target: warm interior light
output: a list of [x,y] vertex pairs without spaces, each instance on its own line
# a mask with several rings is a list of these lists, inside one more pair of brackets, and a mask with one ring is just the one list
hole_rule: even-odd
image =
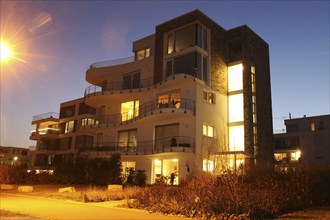
[[234,91],[242,90],[243,88],[243,68],[242,64],[236,64],[238,65],[229,66],[228,69],[228,88],[229,92]]
[[229,145],[230,151],[244,151],[244,125],[240,125],[238,126],[230,126],[229,129]]
[[154,161],[156,165],[160,164],[160,160],[157,159]]

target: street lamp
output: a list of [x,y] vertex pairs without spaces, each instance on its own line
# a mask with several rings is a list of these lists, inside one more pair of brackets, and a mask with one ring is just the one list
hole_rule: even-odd
[[12,165],[13,166],[18,159],[18,157],[16,156],[13,158]]

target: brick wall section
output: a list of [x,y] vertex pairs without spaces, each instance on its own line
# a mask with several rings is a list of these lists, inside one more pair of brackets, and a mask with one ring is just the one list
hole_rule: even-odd
[[[273,141],[272,136],[273,132],[272,125],[271,87],[270,82],[269,52],[268,48],[268,44],[264,41],[247,26],[242,26],[228,31],[228,42],[235,40],[240,41],[241,45],[241,53],[236,58],[237,60],[228,60],[228,62],[232,62],[241,59],[243,64],[243,86],[244,104],[245,138],[245,146],[246,152],[257,156],[257,163],[263,166],[269,164],[269,165],[273,163]],[[258,145],[255,153],[253,142],[253,125],[252,102],[251,73],[251,65],[255,65],[256,89],[257,118],[258,140]]]

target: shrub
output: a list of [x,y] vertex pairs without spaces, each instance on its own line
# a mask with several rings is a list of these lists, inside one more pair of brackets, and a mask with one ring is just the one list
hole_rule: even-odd
[[248,176],[243,177],[230,174],[217,176],[208,175],[206,174],[199,177],[190,177],[180,186],[169,186],[165,184],[155,184],[142,189],[136,193],[136,200],[130,202],[129,206],[140,208],[144,208],[151,211],[175,214],[181,214],[189,217],[206,218],[226,218],[229,216],[234,216],[239,219],[250,218],[272,218],[281,214],[308,207],[314,204],[321,204],[326,202],[330,202],[330,174],[329,169],[302,169],[292,173],[276,173],[272,171],[262,171],[256,170]]
[[134,186],[146,186],[147,176],[145,172],[145,170],[137,170],[129,169],[129,173],[126,179],[125,185]]
[[82,192],[82,195],[84,202],[101,202],[113,200],[120,200],[124,198],[123,192],[117,191],[109,191],[95,187],[96,186],[90,186],[88,189]]

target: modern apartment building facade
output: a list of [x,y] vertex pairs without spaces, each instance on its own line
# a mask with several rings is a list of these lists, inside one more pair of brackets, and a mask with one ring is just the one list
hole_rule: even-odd
[[274,134],[275,150],[274,148],[275,165],[278,170],[285,170],[296,167],[300,165],[317,166],[330,166],[330,115],[321,115],[319,116],[315,116],[290,119],[285,120],[286,129],[286,133]]
[[90,157],[106,157],[115,152],[121,152],[123,168],[133,168],[137,170],[146,170],[149,184],[161,176],[176,174],[175,184],[190,174],[198,174],[204,170],[221,172],[230,170],[244,172],[246,168],[255,165],[271,165],[273,161],[273,137],[268,44],[245,25],[229,30],[224,29],[198,10],[196,10],[156,26],[156,33],[134,42],[133,43],[134,57],[115,61],[92,64],[86,73],[86,80],[93,85],[85,89],[84,103],[97,111],[96,116],[84,123],[78,123],[77,132],[93,140],[93,144],[76,147],[77,155],[86,155]]

